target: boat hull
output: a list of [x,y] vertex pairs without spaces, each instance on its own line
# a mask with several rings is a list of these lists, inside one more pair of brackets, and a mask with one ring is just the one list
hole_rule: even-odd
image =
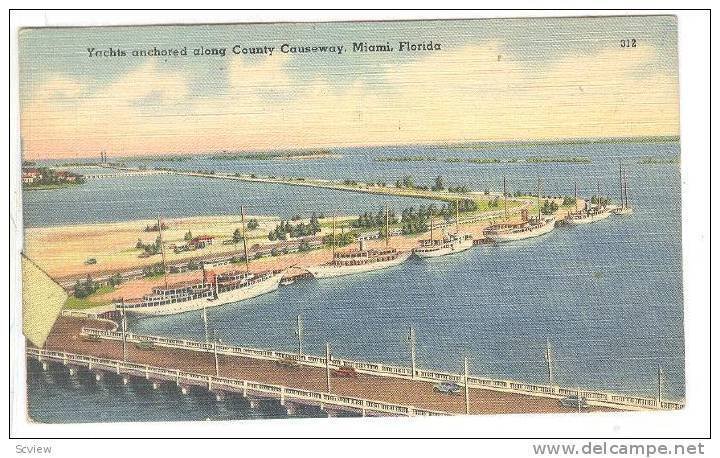
[[217,299],[211,300],[207,298],[201,298],[188,301],[149,307],[144,307],[130,308],[126,309],[128,314],[139,316],[159,316],[176,314],[220,306],[253,298],[277,290],[281,279],[283,275],[277,274],[252,285],[227,292],[221,293]]
[[414,253],[417,257],[422,258],[431,258],[443,256],[462,252],[472,248],[473,244],[473,239],[461,241],[450,243],[449,246],[444,246],[434,250],[430,250],[426,251],[415,250]]
[[627,207],[623,208],[618,208],[613,211],[613,213],[617,215],[621,215],[625,216],[634,214],[633,213],[633,209],[630,207]]
[[307,270],[317,279],[337,277],[342,276],[363,273],[393,267],[398,265],[410,258],[411,252],[406,252],[398,255],[394,260],[382,261],[360,265],[346,266],[321,265],[319,266],[307,267]]
[[565,223],[572,225],[579,225],[588,224],[606,219],[611,215],[611,211],[606,211],[600,213],[589,216],[582,218],[565,218]]
[[555,221],[553,220],[531,230],[519,232],[508,232],[492,234],[487,234],[484,236],[492,242],[501,243],[515,241],[531,238],[547,234],[555,228]]

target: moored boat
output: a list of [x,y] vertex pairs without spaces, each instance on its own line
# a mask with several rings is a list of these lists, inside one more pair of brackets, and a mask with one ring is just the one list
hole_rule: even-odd
[[359,248],[341,251],[336,251],[335,244],[335,221],[333,217],[333,228],[332,237],[333,257],[331,261],[325,264],[305,268],[317,279],[328,278],[373,271],[396,266],[408,259],[412,253],[411,251],[402,251],[389,247],[389,222],[388,211],[386,207],[385,240],[385,247],[380,249],[366,249],[362,239],[359,243]]
[[620,162],[620,206],[614,209],[613,213],[617,215],[623,215],[625,216],[633,214],[633,208],[629,205],[627,176],[623,173],[622,164]]
[[468,234],[452,234],[437,240],[425,240],[421,241],[421,245],[413,250],[413,253],[420,258],[426,258],[442,256],[462,252],[473,247],[473,237]]
[[607,200],[603,205],[599,190],[599,183],[598,186],[598,192],[595,197],[596,203],[591,203],[585,202],[585,208],[579,210],[577,203],[577,182],[575,185],[575,211],[567,214],[563,220],[564,223],[572,225],[578,225],[587,224],[603,220],[610,216],[613,210],[607,203]]
[[543,216],[541,212],[540,202],[541,186],[540,180],[538,180],[538,191],[537,198],[538,212],[537,216],[529,217],[527,209],[523,209],[521,213],[521,221],[516,223],[507,222],[492,224],[483,230],[483,236],[487,239],[495,243],[514,241],[540,236],[546,234],[555,228],[555,216]]
[[394,248],[387,248],[383,249],[355,249],[336,254],[333,260],[329,263],[317,266],[307,267],[307,270],[316,278],[327,278],[360,273],[378,270],[396,266],[408,259],[411,254],[410,251],[400,251]]
[[461,234],[459,231],[459,203],[456,199],[455,209],[456,213],[455,218],[455,234],[444,234],[441,239],[435,240],[433,233],[434,225],[431,213],[430,222],[430,238],[425,240],[420,240],[420,246],[413,249],[413,254],[421,258],[426,258],[437,257],[462,252],[473,247],[473,237],[469,234]]
[[115,304],[117,310],[123,310],[131,315],[148,316],[158,316],[182,313],[197,310],[220,306],[253,298],[277,290],[283,274],[269,271],[260,273],[244,273],[232,272],[214,275],[211,281],[206,281],[206,274],[203,283],[177,288],[155,288],[152,293],[144,296],[140,301],[124,301]]

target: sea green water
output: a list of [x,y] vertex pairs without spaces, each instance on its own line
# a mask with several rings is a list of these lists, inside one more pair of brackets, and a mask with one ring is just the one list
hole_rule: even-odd
[[[428,186],[440,174],[448,185],[466,185],[476,190],[500,191],[502,175],[507,177],[510,191],[532,191],[539,176],[548,195],[572,194],[575,179],[583,196],[593,195],[599,180],[601,192],[619,201],[618,161],[621,157],[628,174],[633,216],[615,216],[587,226],[559,228],[543,237],[497,246],[481,246],[457,255],[427,261],[411,260],[393,269],[336,279],[299,281],[266,296],[210,310],[210,323],[224,342],[288,350],[296,348],[293,326],[296,314],[302,314],[305,325],[305,352],[321,354],[327,340],[336,356],[409,365],[406,336],[409,325],[416,327],[419,366],[459,372],[462,359],[468,356],[472,374],[537,382],[548,380],[544,352],[547,338],[553,347],[556,382],[562,385],[654,396],[657,392],[657,367],[663,370],[661,392],[665,398],[684,398],[684,361],[681,262],[681,189],[678,163],[640,164],[643,157],[678,158],[678,142],[519,146],[449,149],[422,147],[340,150],[341,159],[220,161],[199,157],[179,162],[157,162],[158,166],[248,173],[393,182],[406,174]],[[334,211],[351,214],[376,209],[388,200],[396,210],[423,203],[412,199],[396,199],[315,189],[179,177],[150,176],[96,181],[71,190],[26,192],[24,196],[25,225],[34,226],[147,218],[157,215],[184,216],[237,212],[242,203],[261,213],[283,216]],[[122,401],[111,420],[145,419],[152,420],[270,416],[278,413],[240,411],[231,414],[213,399],[198,396],[197,416],[153,393],[138,394],[109,380],[64,383],[30,372],[29,398],[31,415],[42,421],[91,421],[73,407]],[[129,323],[134,332],[203,339],[203,326],[198,312],[144,319]],[[480,164],[443,161],[446,157],[517,159],[548,157],[590,157],[590,163],[535,163],[523,162]],[[433,157],[437,160],[380,163],[376,157],[405,155]]]

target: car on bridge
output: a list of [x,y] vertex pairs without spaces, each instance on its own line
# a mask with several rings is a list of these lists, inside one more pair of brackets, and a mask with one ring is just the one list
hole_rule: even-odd
[[576,395],[571,395],[560,399],[560,404],[565,407],[573,408],[577,409],[586,408],[588,407],[587,399],[584,397]]
[[301,365],[298,361],[289,357],[286,357],[279,359],[276,361],[277,365],[281,367],[286,368],[296,369],[300,367]]
[[434,391],[439,393],[452,395],[457,394],[461,391],[461,386],[454,382],[442,382],[434,385],[433,388]]
[[151,350],[155,348],[154,342],[145,340],[142,340],[135,343],[136,348],[140,350],[145,350],[143,351]]
[[341,366],[336,369],[332,373],[334,377],[351,378],[357,378],[358,374],[354,367],[348,366]]

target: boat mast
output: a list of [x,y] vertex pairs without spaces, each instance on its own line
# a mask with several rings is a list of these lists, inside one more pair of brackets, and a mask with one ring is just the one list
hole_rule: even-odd
[[387,204],[385,207],[385,225],[386,231],[385,242],[386,248],[389,244],[389,210]]
[[246,272],[249,272],[249,261],[247,245],[246,228],[244,213],[244,206],[241,206],[241,216],[242,232],[244,252],[245,264],[246,268]]
[[578,200],[577,187],[577,181],[575,181],[574,185],[574,189],[575,207],[575,212],[577,215],[578,211],[578,205],[577,198]]
[[625,203],[625,207],[628,208],[629,208],[628,186],[627,174],[625,172],[624,177],[624,185]]
[[161,251],[163,270],[165,288],[168,288],[167,271],[166,261],[165,254],[164,245],[162,237],[162,225],[160,215],[158,215],[157,220],[159,235],[160,249]]
[[333,260],[335,259],[336,249],[336,237],[335,233],[336,227],[336,217],[337,216],[333,215],[332,222],[332,248]]
[[434,241],[433,230],[433,216],[432,209],[430,209],[430,240],[431,242]]
[[456,198],[456,203],[455,207],[456,211],[455,225],[456,233],[457,235],[459,232],[459,198]]
[[504,206],[504,210],[505,220],[509,219],[508,218],[507,207],[507,199],[506,182],[506,178],[507,177],[503,176],[503,188]]
[[623,209],[625,208],[624,187],[624,180],[622,166],[622,161],[620,158],[619,164],[619,168],[620,188],[620,198],[621,208]]
[[537,198],[538,212],[538,223],[541,219],[541,207],[540,203],[541,185],[541,180],[542,179],[538,178]]

